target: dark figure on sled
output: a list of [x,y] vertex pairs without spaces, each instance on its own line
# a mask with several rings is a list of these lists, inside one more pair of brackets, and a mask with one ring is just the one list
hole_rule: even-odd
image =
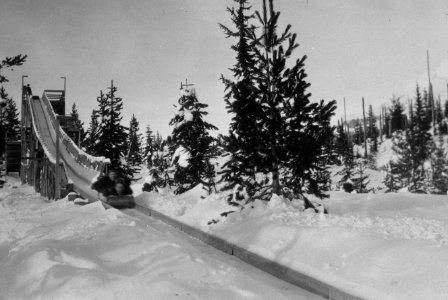
[[98,180],[93,183],[91,188],[95,190],[100,194],[103,201],[107,203],[113,207],[120,209],[125,208],[131,208],[135,206],[134,197],[132,196],[133,192],[130,186],[131,181],[128,177],[120,173],[113,169],[109,169],[107,175],[100,176]]

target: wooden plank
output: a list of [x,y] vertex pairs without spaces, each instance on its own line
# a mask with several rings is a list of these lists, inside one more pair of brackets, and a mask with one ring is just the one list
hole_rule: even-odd
[[135,207],[136,210],[140,211],[149,216],[151,216],[151,209],[148,208],[144,206],[142,206],[138,204],[136,204]]
[[57,118],[56,123],[56,155],[55,176],[55,198],[60,200],[61,196],[61,172],[60,163],[61,165],[60,158],[60,135],[61,137],[60,130],[59,121]]
[[182,223],[167,216],[159,212],[152,210],[151,212],[151,216],[156,218],[176,228],[181,229],[182,229]]

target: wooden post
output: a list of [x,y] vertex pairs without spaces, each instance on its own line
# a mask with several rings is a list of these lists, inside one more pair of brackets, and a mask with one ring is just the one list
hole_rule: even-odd
[[60,135],[59,120],[60,119],[56,118],[56,155],[55,176],[55,199],[60,199],[61,193],[61,185],[60,187],[61,182],[61,178],[60,159]]
[[[21,115],[21,157],[24,157],[26,152],[25,148],[26,148],[27,143],[25,142],[29,141],[29,137],[27,136],[26,135],[26,120],[28,112],[27,105],[27,99],[24,82],[25,78],[29,77],[27,75],[22,75],[22,92]],[[25,165],[24,164],[28,161],[26,160],[21,159],[20,175],[22,184],[27,182],[26,174],[27,172]]]
[[367,146],[366,131],[366,124],[365,109],[364,98],[363,96],[362,101],[363,115],[364,131],[364,141],[365,153],[365,157],[366,159],[368,154],[367,150]]

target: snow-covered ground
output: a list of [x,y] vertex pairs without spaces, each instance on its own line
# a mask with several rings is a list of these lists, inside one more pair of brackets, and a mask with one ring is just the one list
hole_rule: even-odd
[[143,193],[137,197],[137,202],[155,209],[188,224],[202,229],[261,255],[287,265],[311,276],[366,298],[377,299],[397,298],[402,299],[448,299],[448,196],[420,195],[406,193],[388,194],[349,194],[342,192],[332,192],[329,199],[323,200],[329,211],[329,215],[302,212],[293,205],[279,198],[273,198],[269,203],[255,202],[254,207],[230,214],[226,218],[219,215],[236,208],[227,205],[223,195],[214,195],[203,198],[205,192],[198,187],[180,196],[174,196],[170,194]]
[[158,221],[140,217],[136,211],[133,217],[113,209],[106,210],[97,202],[82,207],[65,200],[50,203],[34,193],[31,187],[21,186],[18,180],[10,177],[4,188],[0,190],[0,299],[312,299],[317,297],[277,279],[197,241]]

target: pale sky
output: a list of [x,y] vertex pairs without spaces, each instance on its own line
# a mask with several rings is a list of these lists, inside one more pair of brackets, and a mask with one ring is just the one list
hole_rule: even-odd
[[[165,136],[171,132],[168,124],[174,113],[174,105],[178,99],[180,82],[186,78],[195,85],[200,101],[209,104],[208,120],[226,133],[230,117],[226,113],[223,97],[224,87],[219,79],[221,73],[229,75],[228,68],[234,64],[234,54],[229,48],[232,41],[225,38],[218,26],[219,22],[230,23],[225,7],[234,2],[229,0],[134,0],[130,1],[110,0],[81,1],[57,0],[0,0],[0,58],[21,53],[30,56],[25,65],[8,73],[11,83],[6,85],[8,91],[19,103],[21,75],[26,74],[34,94],[41,96],[44,89],[63,89],[62,75],[67,77],[67,94],[68,108],[76,101],[82,119],[87,125],[92,110],[97,108],[96,99],[101,89],[106,90],[112,78],[124,103],[124,125],[128,123],[133,112],[138,119],[142,130],[147,124]],[[348,114],[359,114],[361,110],[361,98],[365,97],[367,104],[379,105],[388,102],[392,95],[402,96],[406,99],[414,94],[416,82],[427,85],[426,62],[426,49],[430,51],[431,73],[436,94],[440,94],[443,100],[447,98],[448,64],[448,2],[441,0],[422,1],[418,0],[276,0],[274,5],[281,11],[280,24],[290,23],[300,45],[294,57],[307,54],[306,68],[313,100],[338,100],[338,115],[342,114],[342,98],[347,98]],[[252,1],[258,9],[261,1]]]

